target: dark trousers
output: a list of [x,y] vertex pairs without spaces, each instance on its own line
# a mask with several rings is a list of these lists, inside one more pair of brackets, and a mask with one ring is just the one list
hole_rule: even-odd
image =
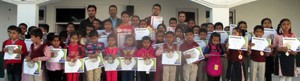
[[141,81],[153,81],[155,72],[151,72],[148,74],[145,73],[147,72],[137,72],[141,75],[140,76]]
[[103,67],[100,69],[102,70],[101,77],[101,81],[107,81],[106,76],[105,68]]
[[62,81],[63,74],[61,70],[55,71],[50,71],[48,70],[47,72],[49,81]]
[[135,72],[133,71],[122,71],[122,81],[134,81],[134,76]]
[[206,76],[208,76],[208,80],[211,81],[220,81],[220,76],[216,77],[215,77],[208,75]]
[[8,81],[21,81],[22,69],[22,63],[17,63],[15,64],[6,64],[7,72]]

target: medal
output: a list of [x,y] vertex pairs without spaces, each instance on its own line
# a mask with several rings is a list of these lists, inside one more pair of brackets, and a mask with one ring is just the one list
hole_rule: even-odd
[[261,50],[260,55],[263,56],[264,54],[263,50],[262,52]]
[[122,31],[119,27],[117,30],[117,32],[121,32]]
[[[292,45],[286,44],[283,46],[287,47],[288,50],[290,50],[291,46]],[[289,52],[286,52],[286,56],[289,56]]]
[[243,52],[239,50],[239,54],[238,57],[240,60],[244,58],[243,57],[241,53]]

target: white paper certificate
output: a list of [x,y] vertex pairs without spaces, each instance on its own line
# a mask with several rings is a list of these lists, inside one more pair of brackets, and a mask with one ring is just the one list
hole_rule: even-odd
[[104,62],[105,71],[115,71],[120,70],[120,60],[116,58],[116,60],[115,58],[111,64],[108,60],[105,60]]
[[297,51],[298,48],[300,44],[299,40],[296,38],[283,38],[283,46],[288,48],[288,49],[293,51]]
[[164,53],[162,55],[162,64],[165,65],[181,65],[181,51],[172,51],[174,52]]
[[160,43],[158,44],[154,44],[151,46],[155,49],[157,49],[163,46],[164,43]]
[[221,38],[221,43],[225,43],[225,42],[228,37],[228,33],[225,31],[214,31],[212,32],[216,32],[220,34]]
[[211,36],[211,34],[214,32],[207,32],[207,36],[206,39],[209,40]]
[[23,73],[26,74],[38,76],[40,76],[41,66],[41,61],[34,62],[30,61],[27,62],[25,58],[24,60],[23,65]]
[[175,28],[177,27],[167,27],[167,31],[175,32]]
[[154,72],[156,71],[156,58],[151,58],[146,60],[142,58],[137,58],[138,67],[137,70],[139,71]]
[[203,56],[203,52],[201,48],[202,47],[195,47],[197,48],[193,48],[183,52],[183,55],[191,55],[191,58],[186,59],[188,65],[189,64],[190,64],[197,61],[205,59],[204,54]]
[[118,47],[123,47],[123,46],[125,42],[125,37],[128,35],[130,35],[130,33],[118,33],[117,36],[118,34],[117,38],[118,36]]
[[13,51],[18,49],[21,50],[22,48],[22,46],[14,45],[7,45],[4,47],[8,49],[8,52],[5,52],[4,56],[4,60],[21,60],[21,54],[13,53]]
[[151,36],[151,31],[147,28],[135,28],[135,39],[138,40],[143,40],[141,39],[145,36]]
[[103,67],[104,66],[102,54],[100,53],[97,58],[93,58],[85,57],[84,59],[86,70],[88,71]]
[[151,16],[151,24],[155,30],[156,28],[157,30],[158,25],[162,23],[163,21],[163,17],[159,16]]
[[121,63],[121,67],[120,70],[125,71],[132,71],[137,69],[137,59],[135,58],[130,59],[132,60],[125,59],[124,57],[120,57],[117,59],[119,59]]
[[[297,52],[300,52],[300,45],[297,50]],[[300,38],[297,39],[300,41]]]
[[24,41],[26,45],[27,51],[30,51],[31,43],[32,45],[32,40],[30,39],[25,39]]
[[231,49],[239,50],[243,48],[242,47],[246,44],[245,38],[244,40],[244,37],[240,36],[232,36],[230,35],[228,40],[229,46],[228,48]]
[[266,38],[262,38],[252,37],[252,43],[255,45],[251,47],[252,50],[263,51],[267,48],[269,44]]
[[208,42],[207,40],[195,40],[196,43],[200,46],[202,50],[205,50],[206,46],[207,46]]
[[75,63],[70,61],[66,61],[64,65],[65,65],[65,73],[84,73],[84,60],[82,59],[77,59]]
[[266,38],[268,38],[273,39],[276,34],[277,36],[277,33],[275,29],[265,28],[264,29],[264,35],[261,37]]
[[65,60],[67,53],[67,49],[56,49],[55,48],[51,49],[52,53],[53,51],[55,55],[48,60],[48,62],[55,62],[64,63],[65,61]]

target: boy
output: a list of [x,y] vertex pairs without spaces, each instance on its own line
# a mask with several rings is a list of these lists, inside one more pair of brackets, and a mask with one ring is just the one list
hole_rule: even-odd
[[21,29],[21,37],[20,37],[23,41],[25,38],[25,34],[27,31],[27,26],[28,28],[27,24],[23,23],[20,23],[19,26]]
[[97,19],[98,20],[95,20],[92,22],[94,27],[95,27],[95,30],[100,30],[104,29],[101,21]]
[[[198,61],[191,64],[187,64],[186,59],[191,58],[191,55],[182,55],[184,56],[183,59],[183,63],[182,61],[183,67],[183,81],[196,81],[198,67],[197,63],[198,65]],[[180,51],[182,51],[183,52],[188,50],[199,46],[195,41],[194,43],[194,34],[193,30],[187,30],[185,34],[186,39],[184,43],[180,46]]]
[[[7,39],[7,40],[3,42],[2,50],[3,52],[1,53],[5,54],[5,52],[8,52],[8,49],[4,47],[7,45],[17,45],[22,46],[22,49],[17,49],[13,51],[14,53],[21,54],[21,57],[26,55],[28,54],[25,42],[23,40],[19,39],[19,37],[21,34],[21,29],[15,26],[9,26],[9,39]],[[5,65],[7,69],[7,75],[8,81],[19,81],[21,80],[22,68],[22,64],[23,60],[21,59],[17,59],[19,60],[5,60]]]
[[22,81],[46,81],[45,78],[44,72],[43,72],[45,68],[43,62],[44,62],[50,59],[51,57],[51,51],[47,44],[42,40],[43,34],[42,30],[40,29],[36,29],[31,32],[30,33],[32,42],[30,50],[30,54],[26,57],[26,61],[34,61],[32,62],[42,61],[42,65],[40,73],[40,76],[29,75],[25,74],[24,75],[25,78],[22,78]]
[[133,28],[129,23],[131,15],[130,17],[129,12],[125,11],[124,10],[121,14],[121,17],[122,23],[120,24],[121,25],[116,28],[116,33],[131,33],[129,34],[134,35],[134,29]]
[[167,28],[167,31],[170,31],[175,32],[175,29],[177,25],[177,19],[173,17],[169,19],[169,26],[171,26]]
[[[202,61],[198,64],[198,66],[197,81],[208,81],[206,70],[206,59]],[[205,50],[207,44],[206,40],[207,41],[206,39],[207,35],[207,30],[203,28],[200,28],[199,35],[200,40],[201,40],[205,41],[206,45],[205,46],[201,46],[203,51],[204,50]]]
[[217,24],[216,22],[214,26],[216,27],[214,29],[218,31],[223,31],[223,24],[220,22],[217,22]]
[[39,24],[39,28],[40,28],[43,34],[42,40],[43,39],[45,42],[47,39],[47,35],[49,31],[49,25],[47,24]]

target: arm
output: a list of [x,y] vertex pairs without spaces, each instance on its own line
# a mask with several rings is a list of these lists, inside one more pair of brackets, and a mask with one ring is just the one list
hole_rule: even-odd
[[47,46],[45,46],[44,51],[44,56],[42,57],[32,58],[34,59],[38,59],[38,61],[46,61],[50,59],[51,55],[51,51],[49,47]]
[[163,53],[163,46],[161,46],[161,48],[160,46],[158,50],[157,48],[155,55],[158,56],[162,55]]

